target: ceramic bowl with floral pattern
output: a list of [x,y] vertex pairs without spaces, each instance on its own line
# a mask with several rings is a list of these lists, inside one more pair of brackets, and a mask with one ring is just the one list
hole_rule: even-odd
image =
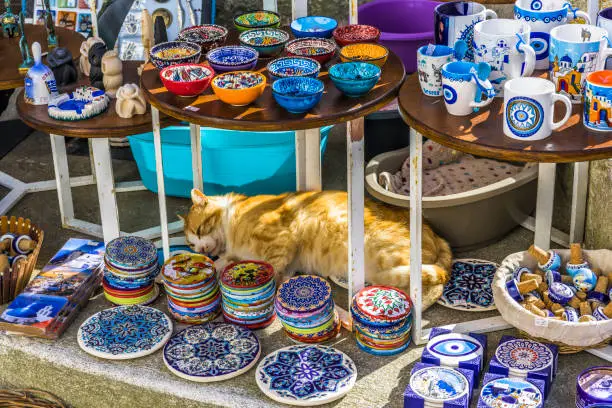
[[232,71],[216,76],[212,82],[212,87],[213,91],[221,101],[234,106],[242,106],[250,104],[258,98],[264,91],[266,84],[266,77],[261,73],[250,71]]
[[320,38],[298,38],[287,43],[286,48],[287,53],[289,56],[304,57],[315,59],[321,64],[323,64],[330,60],[334,55],[336,50],[336,44],[331,40]]
[[333,33],[333,38],[339,46],[344,46],[357,43],[376,43],[378,40],[381,34],[380,30],[374,26],[357,24],[352,24],[336,28]]
[[290,77],[288,78],[282,78],[276,81],[272,85],[272,92],[274,97],[278,104],[291,113],[297,114],[304,113],[312,109],[320,100],[323,94],[324,86],[323,82],[317,79],[308,77]]
[[181,30],[178,36],[178,40],[191,42],[199,45],[204,53],[223,44],[227,38],[228,30],[224,27],[213,24],[204,24],[185,28]]
[[266,28],[262,29],[255,29],[246,31],[240,34],[239,40],[242,45],[251,47],[258,51],[260,57],[275,57],[281,53],[285,45],[289,40],[289,34],[283,30],[270,28]]
[[337,88],[347,96],[352,97],[359,97],[369,92],[379,80],[381,75],[381,68],[375,64],[364,62],[346,62],[333,65],[329,70],[329,77]]
[[224,46],[212,50],[207,53],[206,57],[210,65],[214,68],[216,72],[220,73],[232,71],[247,71],[253,69],[256,65],[258,60],[259,54],[254,48],[243,46]]
[[304,57],[282,57],[284,58],[279,58],[272,61],[267,65],[267,70],[272,81],[282,78],[291,77],[302,77],[302,76],[315,78],[318,77],[321,66],[318,61]]
[[276,28],[280,26],[280,15],[275,12],[263,10],[255,10],[237,14],[234,19],[234,25],[238,31],[244,31],[259,28]]
[[169,42],[163,42],[152,47],[150,51],[150,57],[151,61],[156,68],[162,69],[168,66],[187,63],[198,63],[201,55],[201,47],[197,44],[184,41],[171,41]]
[[388,57],[389,52],[387,48],[379,44],[361,43],[353,44],[345,46],[340,49],[340,58],[342,62],[357,61],[372,63],[381,67],[384,65]]
[[196,64],[181,64],[169,66],[160,71],[160,78],[167,90],[179,96],[189,97],[197,96],[207,89],[215,73],[211,68],[204,65]]

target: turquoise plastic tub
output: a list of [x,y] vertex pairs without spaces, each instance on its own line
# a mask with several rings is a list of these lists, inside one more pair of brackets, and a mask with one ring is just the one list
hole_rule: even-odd
[[[233,192],[249,195],[266,194],[277,194],[296,190],[295,145],[295,135],[294,131],[278,132],[248,132],[206,128],[201,128],[204,190],[207,195],[217,195]],[[166,194],[170,196],[189,197],[193,182],[189,128],[181,125],[162,129],[162,149]],[[157,182],[155,169],[153,133],[146,133],[128,137],[144,186],[151,191],[157,192]],[[332,125],[321,129],[321,155],[325,151],[328,135]]]

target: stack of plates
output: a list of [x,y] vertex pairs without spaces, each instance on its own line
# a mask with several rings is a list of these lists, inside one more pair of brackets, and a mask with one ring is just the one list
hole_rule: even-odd
[[159,271],[157,251],[155,246],[150,240],[134,236],[126,236],[114,239],[107,245],[104,259],[105,265],[103,284],[105,297],[111,302],[118,305],[145,305],[151,303],[158,297],[159,290],[155,283],[155,278]]
[[370,286],[361,290],[353,297],[351,309],[357,344],[362,350],[375,355],[393,355],[406,349],[410,342],[410,331],[412,323],[410,298],[401,290],[386,286]]
[[219,306],[221,302],[221,297],[216,277],[216,273],[213,261],[204,255],[189,253],[182,253],[169,258],[163,266],[162,275],[165,289],[167,293],[168,308],[173,318],[183,323],[194,324],[207,322],[215,319],[219,314]]
[[330,286],[326,280],[316,276],[308,275],[293,277],[280,285],[275,304],[277,314],[288,336],[293,340],[306,343],[314,343],[326,341],[336,337],[340,330],[339,319],[335,309]]
[[276,287],[273,268],[269,263],[254,261],[243,261],[228,265],[221,275],[220,282],[223,301],[222,302],[223,315],[226,321],[251,329],[260,329],[268,326],[275,320],[274,299]]

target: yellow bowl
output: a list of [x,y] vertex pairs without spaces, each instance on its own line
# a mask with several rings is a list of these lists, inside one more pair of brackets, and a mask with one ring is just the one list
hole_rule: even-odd
[[266,77],[260,73],[252,71],[232,71],[216,76],[213,80],[211,84],[214,93],[221,101],[234,106],[244,106],[249,104],[256,100],[264,91],[266,84]]
[[361,43],[355,43],[357,44],[352,44],[342,47],[340,51],[340,58],[342,62],[359,61],[372,63],[381,67],[384,65],[388,57],[389,52],[387,48],[379,44]]

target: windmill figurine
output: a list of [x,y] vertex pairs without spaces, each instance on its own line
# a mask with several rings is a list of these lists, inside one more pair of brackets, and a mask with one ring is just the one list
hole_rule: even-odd
[[34,61],[30,53],[24,28],[24,16],[20,11],[18,19],[19,29],[22,34],[19,43],[20,49],[22,56],[22,62],[19,67],[19,72],[26,72],[34,65]]
[[10,0],[4,0],[5,9],[5,13],[0,15],[0,21],[2,28],[3,35],[7,38],[12,38],[20,36],[20,31],[18,21],[18,16],[13,13],[10,6]]
[[43,0],[43,4],[44,10],[43,12],[45,17],[45,25],[47,32],[47,45],[48,51],[58,46],[52,14],[50,5],[49,0]]

